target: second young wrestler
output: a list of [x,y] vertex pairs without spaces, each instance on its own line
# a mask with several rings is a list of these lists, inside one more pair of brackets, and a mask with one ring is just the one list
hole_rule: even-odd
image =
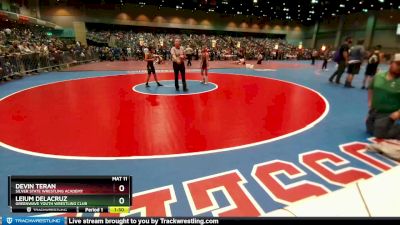
[[209,55],[208,51],[206,47],[205,46],[202,50],[201,55],[201,60],[200,64],[201,68],[201,73],[202,79],[201,83],[206,84],[208,83],[208,73],[209,59]]
[[147,68],[148,74],[146,83],[146,87],[150,87],[150,85],[148,83],[150,79],[152,73],[153,75],[155,80],[158,86],[164,86],[158,81],[154,66],[154,62],[156,58],[155,51],[154,47],[149,47],[148,51],[145,55],[145,61],[147,61]]

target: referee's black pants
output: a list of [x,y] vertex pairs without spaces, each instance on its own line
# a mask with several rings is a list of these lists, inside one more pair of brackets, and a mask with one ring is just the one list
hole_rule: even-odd
[[181,73],[181,77],[183,86],[183,90],[185,90],[187,89],[185,73],[185,66],[183,61],[180,65],[179,63],[173,62],[173,66],[175,78],[175,86],[178,91],[179,87],[179,72]]

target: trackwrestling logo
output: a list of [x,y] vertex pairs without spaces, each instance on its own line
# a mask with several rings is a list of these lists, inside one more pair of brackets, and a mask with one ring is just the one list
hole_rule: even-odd
[[36,225],[45,224],[60,225],[64,225],[65,223],[65,218],[61,217],[55,218],[42,218],[24,217],[8,217],[5,219],[4,217],[3,220],[4,225],[4,219],[8,225]]

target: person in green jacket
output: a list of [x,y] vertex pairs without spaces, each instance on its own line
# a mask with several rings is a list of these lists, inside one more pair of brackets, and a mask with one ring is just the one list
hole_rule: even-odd
[[368,99],[369,113],[366,123],[367,129],[368,132],[378,138],[391,139],[400,139],[400,53],[395,54],[390,64],[390,67],[388,71],[377,74],[373,79],[369,87]]

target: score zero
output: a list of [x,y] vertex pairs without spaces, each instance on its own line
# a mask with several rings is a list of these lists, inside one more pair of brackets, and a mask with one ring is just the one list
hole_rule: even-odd
[[[128,177],[123,177],[119,176],[121,177],[112,177],[112,181],[128,181]],[[122,184],[118,186],[118,191],[120,192],[124,192],[125,190],[125,185]]]
[[[115,176],[117,177],[112,177],[112,181],[121,182],[126,181],[124,182],[128,181],[128,177],[124,176]],[[125,190],[125,185],[123,185],[127,183],[125,183],[123,184],[118,185],[117,190],[120,192],[124,192]],[[122,197],[118,199],[118,202],[120,205],[124,205],[125,203],[125,199]]]

